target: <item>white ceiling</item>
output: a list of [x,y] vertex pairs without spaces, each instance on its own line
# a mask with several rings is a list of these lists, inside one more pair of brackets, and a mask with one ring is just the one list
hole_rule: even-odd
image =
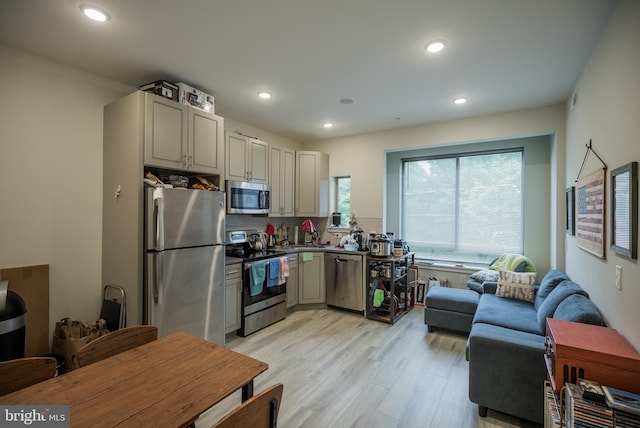
[[[217,113],[302,142],[565,102],[568,98],[615,0],[175,0],[0,0],[0,42],[134,87],[159,79],[185,82],[215,96]],[[111,13],[111,20],[103,25],[86,20],[78,8],[83,2],[99,6]],[[425,42],[442,37],[449,42],[446,50],[435,56],[424,53]],[[272,91],[273,99],[266,101],[257,99],[258,90]],[[456,106],[451,101],[460,95],[470,98],[464,106]],[[336,124],[329,131],[320,125],[329,120]],[[346,106],[338,100],[351,97],[355,103]]]

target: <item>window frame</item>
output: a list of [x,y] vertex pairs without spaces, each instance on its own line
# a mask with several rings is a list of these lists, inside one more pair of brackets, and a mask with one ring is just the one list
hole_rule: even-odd
[[[460,209],[460,160],[461,158],[509,153],[520,153],[520,228],[520,240],[518,252],[524,253],[525,243],[525,176],[526,170],[525,149],[524,146],[510,147],[443,153],[428,155],[400,157],[400,205],[399,220],[402,236],[406,236],[405,214],[406,168],[408,163],[429,160],[450,159],[454,159],[456,167],[455,176],[455,236],[453,246],[457,252],[460,250],[460,229],[459,225]],[[471,260],[443,258],[432,258],[422,257],[418,254],[416,258],[419,259],[445,263],[449,262],[470,264],[480,264],[484,261],[476,260]],[[491,259],[500,254],[489,252]],[[407,242],[412,240],[407,237]]]
[[337,212],[339,207],[339,193],[340,180],[347,179],[349,180],[349,215],[341,217],[341,224],[338,226],[331,226],[332,229],[349,229],[350,214],[352,210],[351,201],[351,175],[342,175],[338,176],[333,176],[333,205],[334,209],[333,212]]

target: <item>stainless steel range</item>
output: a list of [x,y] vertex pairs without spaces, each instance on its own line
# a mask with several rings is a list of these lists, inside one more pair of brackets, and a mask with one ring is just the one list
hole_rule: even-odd
[[233,231],[227,233],[226,255],[232,257],[238,257],[242,259],[243,271],[241,327],[238,334],[243,337],[285,318],[286,314],[286,276],[288,276],[288,264],[287,255],[284,251],[268,249],[264,250],[255,250],[251,248],[245,231]]

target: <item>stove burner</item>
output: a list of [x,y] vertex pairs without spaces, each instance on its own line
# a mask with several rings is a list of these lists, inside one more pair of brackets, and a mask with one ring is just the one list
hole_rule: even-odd
[[246,253],[244,249],[232,249],[226,251],[226,255],[232,257],[244,257]]

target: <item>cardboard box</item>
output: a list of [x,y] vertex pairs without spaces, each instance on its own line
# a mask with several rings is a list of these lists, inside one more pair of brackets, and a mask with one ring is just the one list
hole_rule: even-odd
[[178,86],[170,82],[162,80],[157,81],[148,83],[139,87],[140,90],[150,92],[156,94],[175,101],[179,101],[179,90]]
[[9,280],[8,288],[21,296],[25,303],[27,310],[27,318],[25,344],[25,356],[28,357],[45,355],[50,353],[49,340],[50,336],[49,325],[49,265],[36,265],[21,267],[0,269],[0,280]]
[[208,112],[214,114],[215,112],[214,97],[184,83],[180,82],[177,85],[179,89],[179,102]]

